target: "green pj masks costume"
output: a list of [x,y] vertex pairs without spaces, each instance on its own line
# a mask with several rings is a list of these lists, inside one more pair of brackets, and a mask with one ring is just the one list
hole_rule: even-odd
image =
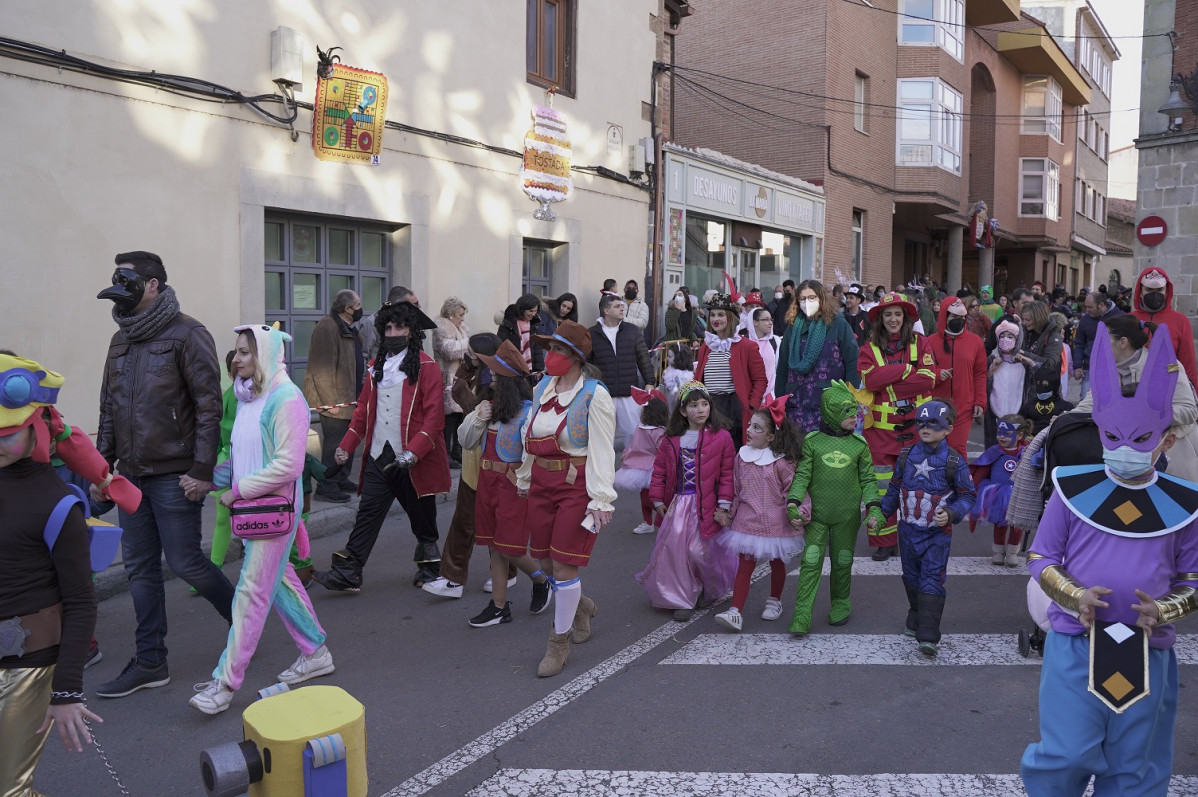
[[841,426],[849,418],[856,424],[859,404],[852,390],[842,381],[835,381],[822,394],[820,430],[806,435],[796,473],[788,495],[788,518],[801,518],[800,505],[809,493],[811,498],[811,517],[805,529],[806,536],[794,610],[789,629],[790,633],[805,634],[811,630],[813,604],[821,575],[824,553],[827,548],[831,563],[830,585],[831,601],[829,624],[836,626],[846,623],[850,615],[850,581],[855,541],[861,525],[860,504],[865,496],[868,515],[883,523],[873,462],[865,438]]

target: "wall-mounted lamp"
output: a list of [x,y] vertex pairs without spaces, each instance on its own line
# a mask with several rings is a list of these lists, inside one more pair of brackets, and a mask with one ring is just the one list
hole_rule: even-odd
[[1166,115],[1169,120],[1169,131],[1180,131],[1183,121],[1182,113],[1193,113],[1198,114],[1198,108],[1193,103],[1182,98],[1180,91],[1184,90],[1187,96],[1192,99],[1198,96],[1198,66],[1189,76],[1178,73],[1173,76],[1170,85],[1170,95],[1166,103],[1159,108],[1158,112]]

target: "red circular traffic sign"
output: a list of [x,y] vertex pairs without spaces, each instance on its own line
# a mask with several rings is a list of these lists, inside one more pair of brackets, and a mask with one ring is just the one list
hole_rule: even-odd
[[1155,246],[1162,242],[1167,236],[1167,226],[1165,220],[1159,216],[1153,215],[1143,219],[1137,224],[1136,233],[1138,239],[1144,246]]

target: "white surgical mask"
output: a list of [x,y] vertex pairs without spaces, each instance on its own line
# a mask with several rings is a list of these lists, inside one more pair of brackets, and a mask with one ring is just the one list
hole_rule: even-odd
[[774,298],[775,300],[779,300],[783,297],[783,293],[781,292],[775,292],[774,294]]
[[685,307],[685,301],[684,297],[680,296],[674,296],[674,302],[675,306],[681,309]]
[[1128,446],[1121,446],[1113,450],[1103,448],[1103,459],[1105,464],[1115,476],[1126,479],[1133,479],[1141,476],[1151,469],[1156,459],[1155,451],[1142,452]]
[[800,306],[804,313],[809,318],[814,318],[819,312],[819,299],[806,299],[800,301]]

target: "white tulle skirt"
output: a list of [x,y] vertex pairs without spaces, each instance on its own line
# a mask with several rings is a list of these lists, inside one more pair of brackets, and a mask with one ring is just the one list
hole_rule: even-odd
[[740,532],[727,528],[714,539],[723,547],[736,555],[746,555],[760,562],[776,559],[788,560],[802,551],[805,545],[805,536],[798,532],[794,536],[770,537]]
[[649,488],[651,477],[651,472],[644,469],[620,467],[614,474],[614,487],[620,491],[637,492]]

